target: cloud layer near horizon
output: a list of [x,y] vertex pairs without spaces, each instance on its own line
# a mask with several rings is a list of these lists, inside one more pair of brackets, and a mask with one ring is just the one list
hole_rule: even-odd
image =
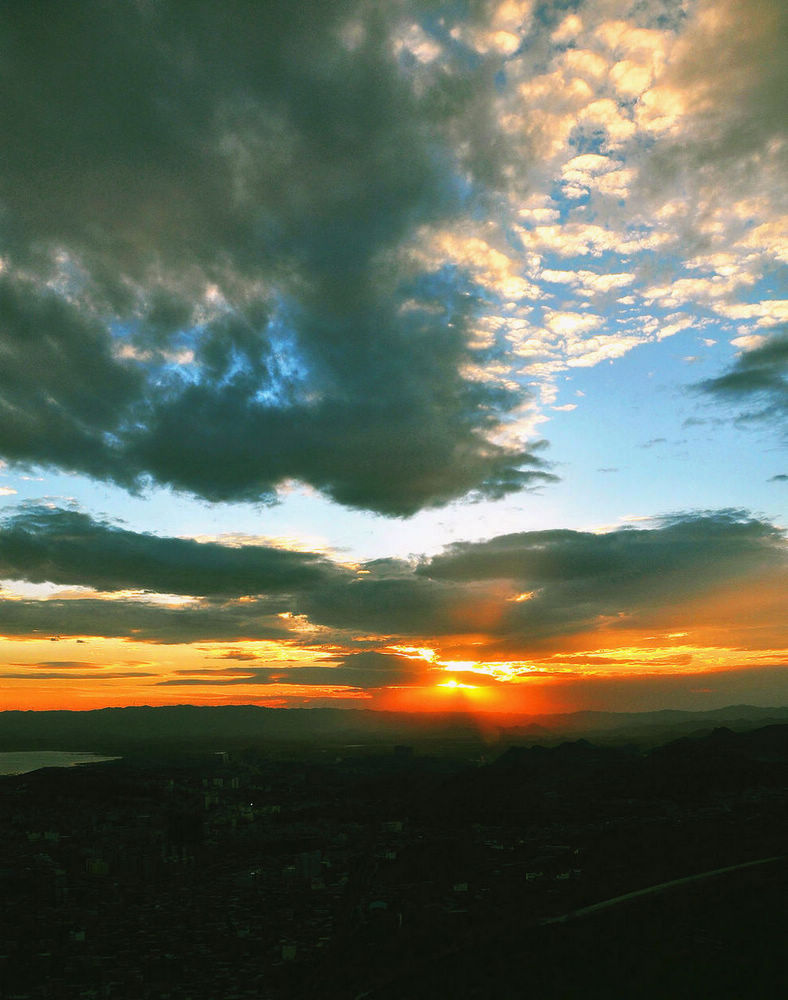
[[[785,649],[784,626],[774,612],[788,595],[788,564],[784,532],[741,511],[695,512],[664,518],[649,527],[627,527],[601,534],[565,530],[520,532],[480,542],[455,543],[433,558],[412,561],[389,559],[348,567],[321,554],[289,551],[265,545],[232,546],[135,533],[71,510],[21,507],[0,525],[0,574],[7,578],[91,589],[52,592],[36,599],[12,593],[0,601],[0,634],[20,638],[79,636],[119,637],[152,644],[231,643],[259,640],[299,650],[299,664],[266,662],[266,656],[230,647],[215,668],[180,670],[167,684],[330,684],[362,690],[428,682],[442,659],[414,657],[420,645],[440,651],[443,661],[479,659],[489,663],[539,659],[558,669],[632,666],[631,647],[652,632],[702,636],[708,646],[740,647],[742,654]],[[651,665],[666,671],[689,664],[692,654],[666,650]],[[600,657],[589,654],[601,646],[609,651]],[[173,594],[188,595],[173,604]]]

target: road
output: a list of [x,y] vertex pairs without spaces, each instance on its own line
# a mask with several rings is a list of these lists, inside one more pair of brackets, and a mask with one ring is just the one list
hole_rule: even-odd
[[772,857],[745,862],[661,883],[614,897],[556,916],[539,919],[540,924],[562,923],[589,915],[628,901],[669,890],[675,887],[682,886],[735,871],[784,860],[787,856]]

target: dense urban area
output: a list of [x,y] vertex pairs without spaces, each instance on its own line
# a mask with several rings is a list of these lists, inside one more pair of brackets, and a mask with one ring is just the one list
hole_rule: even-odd
[[[228,749],[136,748],[111,761],[66,769],[51,768],[0,778],[0,997],[4,1000],[139,1000],[286,1000],[290,998],[551,997],[777,997],[786,995],[785,847],[788,842],[788,725],[774,724],[737,732],[723,727],[649,748],[571,740],[551,746],[486,747],[479,740],[421,744],[251,744]],[[658,886],[624,901],[617,897]]]

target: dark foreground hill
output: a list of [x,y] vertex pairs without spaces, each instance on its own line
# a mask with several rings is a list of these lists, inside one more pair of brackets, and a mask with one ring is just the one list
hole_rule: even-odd
[[533,997],[542,1000],[718,998],[769,1000],[788,995],[784,949],[788,928],[785,900],[788,833],[788,723],[736,732],[726,726],[652,748],[604,745],[579,737],[554,746],[513,745],[487,754],[487,762],[455,741],[418,748],[265,743],[258,740],[229,753],[151,748],[108,762],[63,769],[50,768],[0,779],[0,1000],[218,1000],[459,1000]]
[[788,994],[788,968],[785,961],[785,901],[788,896],[788,864],[784,861],[709,878],[565,923],[522,927],[513,922],[497,925],[489,933],[366,994],[367,1000],[493,1000],[518,1000],[525,997],[553,1000],[604,1000],[623,998],[659,1000],[777,1000]]

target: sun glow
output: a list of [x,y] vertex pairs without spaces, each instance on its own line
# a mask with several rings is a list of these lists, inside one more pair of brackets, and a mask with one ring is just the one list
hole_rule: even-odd
[[539,667],[528,661],[438,660],[438,664],[446,671],[476,674],[498,681],[507,682],[515,681],[533,674],[541,672]]
[[430,663],[436,662],[437,654],[435,650],[429,647],[420,647],[404,645],[391,645],[386,648],[411,658],[422,659]]
[[437,685],[437,687],[443,688],[447,688],[456,690],[460,689],[465,690],[477,690],[477,686],[461,682],[453,678]]

